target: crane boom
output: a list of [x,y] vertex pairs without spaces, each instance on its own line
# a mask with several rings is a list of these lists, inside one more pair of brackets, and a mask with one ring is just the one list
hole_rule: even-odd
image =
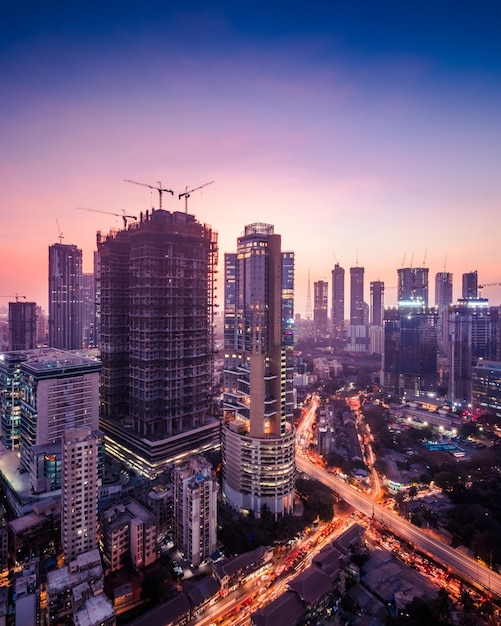
[[194,188],[190,189],[189,190],[187,186],[184,192],[183,192],[178,195],[178,199],[185,198],[185,213],[189,212],[188,211],[188,199],[190,196],[192,192],[196,191],[205,187],[215,182],[216,181],[210,181]]
[[20,295],[16,293],[17,294],[11,295],[1,295],[0,297],[3,298],[15,298],[17,303],[19,300],[19,298],[24,298],[26,301],[26,296],[24,295]]
[[124,228],[127,228],[127,220],[128,218],[132,219],[137,220],[137,216],[130,215],[126,215],[124,210],[122,208],[122,213],[117,213],[113,212],[94,209],[91,208],[77,207],[78,210],[83,210],[100,213],[112,215],[123,218]]
[[174,191],[170,189],[168,189],[162,188],[162,185],[160,181],[157,181],[160,186],[159,187],[135,181],[128,179],[124,179],[124,182],[127,182],[147,187],[151,189],[157,190],[159,193],[159,208],[162,209],[162,193],[165,192],[169,193],[174,196]]
[[481,297],[481,290],[486,287],[497,286],[501,286],[501,282],[495,282],[491,283],[486,283],[478,286],[479,297]]

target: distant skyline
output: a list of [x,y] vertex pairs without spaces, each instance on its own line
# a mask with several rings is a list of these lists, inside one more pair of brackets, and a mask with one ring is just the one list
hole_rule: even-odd
[[[60,239],[83,249],[84,271],[91,272],[97,232],[122,227],[121,217],[77,210],[78,206],[134,216],[158,206],[158,193],[123,181],[130,179],[175,190],[162,196],[166,210],[185,210],[177,194],[212,180],[216,182],[190,196],[187,210],[219,232],[220,262],[218,304],[223,305],[222,255],[235,250],[235,242],[247,223],[269,222],[282,237],[282,249],[296,252],[296,311],[305,316],[308,281],[328,280],[331,313],[331,272],[337,259],[347,272],[357,264],[365,268],[365,301],[369,303],[369,282],[385,281],[385,304],[396,304],[397,269],[404,265],[430,268],[430,304],[434,304],[434,276],[444,270],[454,273],[454,301],[461,295],[461,274],[477,269],[480,284],[501,282],[500,244],[501,224],[501,50],[499,2],[393,1],[344,3],[327,0],[276,2],[201,2],[58,2],[47,4],[24,2],[4,6],[0,30],[0,145],[0,306],[6,306],[17,292],[47,309],[48,247]],[[501,287],[483,290],[493,306],[501,304]]]

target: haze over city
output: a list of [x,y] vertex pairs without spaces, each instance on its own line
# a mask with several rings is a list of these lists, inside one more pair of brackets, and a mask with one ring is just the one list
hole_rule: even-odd
[[[188,211],[218,231],[220,256],[232,250],[246,223],[270,222],[282,236],[282,248],[296,252],[296,311],[305,315],[308,280],[328,279],[336,259],[346,269],[357,264],[365,267],[366,302],[370,280],[385,280],[387,304],[395,304],[397,268],[406,265],[430,267],[430,286],[437,271],[454,272],[454,299],[460,296],[461,273],[478,269],[480,284],[501,282],[499,261],[501,122],[501,47],[498,3],[403,2],[314,2],[233,3],[229,2],[140,3],[18,3],[4,8],[0,31],[2,94],[1,106],[0,199],[2,222],[0,233],[1,307],[16,293],[47,307],[47,248],[60,239],[83,248],[85,271],[91,272],[96,232],[123,226],[119,216],[80,211],[76,207],[133,215],[158,207],[158,193],[123,181],[129,179],[174,190],[174,195],[163,194],[163,209],[185,211],[179,193],[215,180],[189,197]],[[501,287],[491,287],[482,294],[494,305],[501,305]]]

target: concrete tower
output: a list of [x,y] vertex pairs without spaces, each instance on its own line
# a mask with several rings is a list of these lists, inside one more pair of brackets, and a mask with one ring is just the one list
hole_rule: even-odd
[[345,306],[344,293],[345,271],[337,262],[332,272],[332,316],[333,334],[336,338],[344,331],[344,324],[345,314],[344,310]]

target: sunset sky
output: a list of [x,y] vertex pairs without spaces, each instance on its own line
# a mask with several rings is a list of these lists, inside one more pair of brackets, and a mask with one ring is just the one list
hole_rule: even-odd
[[[164,194],[164,209],[185,210],[177,194],[212,180],[216,181],[190,197],[189,212],[218,231],[221,262],[225,251],[234,251],[245,224],[259,221],[274,224],[284,249],[296,252],[296,312],[306,312],[308,273],[313,281],[329,278],[336,259],[347,270],[357,264],[365,267],[365,300],[369,301],[369,281],[380,279],[387,283],[386,304],[394,304],[397,267],[429,266],[432,305],[434,274],[445,269],[454,273],[454,299],[460,296],[461,273],[478,269],[480,284],[501,282],[501,3],[497,0],[473,2],[412,0],[211,1],[20,2],[3,5],[0,23],[0,306],[5,306],[16,292],[47,307],[47,246],[58,241],[58,224],[66,242],[84,249],[84,271],[91,271],[96,232],[121,227],[121,217],[80,210],[76,207],[136,215],[158,205],[158,193],[123,181],[129,179],[175,190],[174,196]],[[483,294],[495,305],[501,304],[501,287],[485,287]]]

